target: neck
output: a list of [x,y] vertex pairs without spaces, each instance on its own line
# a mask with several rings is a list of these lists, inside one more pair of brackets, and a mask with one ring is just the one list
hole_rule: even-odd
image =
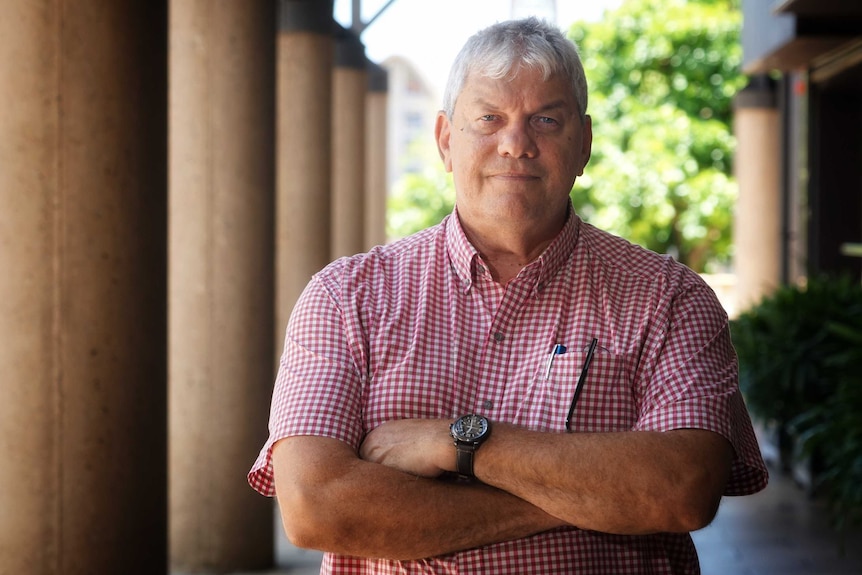
[[498,230],[493,234],[482,234],[473,232],[464,226],[465,235],[481,255],[494,279],[502,285],[506,285],[509,281],[517,276],[521,269],[534,260],[542,253],[553,240],[557,233],[550,237],[530,237],[519,234],[505,234]]
[[557,236],[565,225],[568,217],[568,209],[549,216],[545,214],[536,219],[519,218],[503,221],[487,218],[481,213],[462,212],[456,208],[459,222],[468,240],[481,255],[488,266],[493,278],[502,285],[506,285],[513,278],[528,264],[537,258]]

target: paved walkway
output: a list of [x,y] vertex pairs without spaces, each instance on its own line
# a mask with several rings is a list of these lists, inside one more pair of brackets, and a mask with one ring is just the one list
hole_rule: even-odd
[[[789,478],[773,471],[769,486],[762,492],[752,496],[724,499],[716,519],[709,527],[692,534],[701,559],[702,575],[862,575],[862,528],[846,539],[843,555],[835,534],[830,528],[822,503],[808,499],[803,491]],[[278,543],[279,562],[283,568],[268,575],[314,575],[318,574],[319,554],[295,549],[283,540]]]
[[714,522],[707,528],[694,533],[693,537],[701,559],[702,575],[862,575],[862,530],[856,530],[846,538],[843,552],[835,533],[830,527],[822,502],[810,500],[788,477],[773,471],[767,488],[762,492],[752,496],[724,499]]

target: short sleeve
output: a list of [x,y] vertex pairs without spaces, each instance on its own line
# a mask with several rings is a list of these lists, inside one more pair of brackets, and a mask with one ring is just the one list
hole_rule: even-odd
[[696,285],[682,292],[672,303],[670,320],[655,358],[651,377],[640,386],[640,413],[636,429],[660,431],[689,428],[709,430],[722,435],[730,442],[736,453],[725,495],[742,495],[754,493],[766,487],[768,476],[747,410],[738,386],[738,362],[731,342],[727,317],[711,290],[707,286]]
[[362,436],[360,411],[361,373],[350,350],[350,344],[345,335],[343,314],[332,290],[326,290],[323,281],[316,276],[305,289],[290,318],[274,387],[269,420],[269,436],[248,476],[249,485],[265,496],[274,496],[272,448],[277,441],[290,436],[309,435],[338,439],[358,449]]

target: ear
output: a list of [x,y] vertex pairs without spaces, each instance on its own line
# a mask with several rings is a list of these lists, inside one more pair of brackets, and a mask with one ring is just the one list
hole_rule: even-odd
[[582,158],[578,176],[582,176],[585,168],[591,156],[592,135],[591,116],[586,115],[584,120],[582,132],[582,141],[581,154]]
[[435,137],[440,156],[443,161],[446,172],[452,172],[452,165],[450,147],[451,125],[449,118],[443,111],[437,113],[435,128]]

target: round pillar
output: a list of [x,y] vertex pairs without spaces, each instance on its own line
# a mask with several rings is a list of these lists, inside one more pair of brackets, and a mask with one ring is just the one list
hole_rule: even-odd
[[330,261],[330,219],[332,171],[331,156],[333,37],[332,0],[281,0],[277,47],[276,233],[276,304],[275,353],[278,358],[282,352],[284,331],[292,308],[312,276]]
[[336,30],[335,67],[333,71],[332,135],[332,202],[331,255],[332,259],[357,253],[363,251],[365,246],[364,228],[365,200],[365,119],[367,84],[366,61],[363,45],[353,33],[340,27]]
[[743,311],[779,285],[781,269],[781,247],[780,146],[781,132],[779,112],[775,103],[775,91],[773,83],[765,76],[753,77],[747,87],[736,96],[734,125],[737,142],[735,157],[735,173],[739,188],[735,217],[734,243],[735,247],[734,265],[737,278],[735,311]]
[[386,180],[386,146],[388,86],[387,73],[383,67],[369,61],[367,65],[368,69],[368,85],[366,99],[365,160],[366,177],[365,192],[365,250],[386,242],[386,206],[388,195]]
[[170,9],[170,160],[169,293],[170,565],[183,572],[225,572],[271,568],[274,558],[272,503],[248,488],[245,476],[253,456],[265,440],[272,381],[271,341],[274,317],[274,238],[275,8],[267,0],[223,0],[215,4],[193,0],[173,0]]
[[76,2],[15,0],[5,3],[0,25],[0,208],[0,394],[0,561],[3,573],[74,575],[96,573],[165,574],[167,561],[166,392],[166,176],[167,3],[158,1],[108,2],[85,0]]

